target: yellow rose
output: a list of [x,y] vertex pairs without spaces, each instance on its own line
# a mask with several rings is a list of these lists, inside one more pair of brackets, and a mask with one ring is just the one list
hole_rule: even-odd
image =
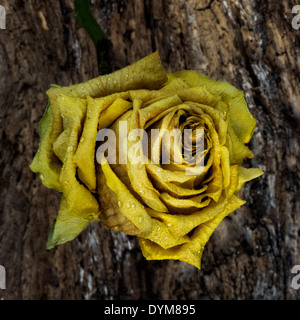
[[37,153],[30,167],[35,172],[39,172],[43,184],[62,193],[59,212],[48,237],[47,248],[73,240],[91,221],[98,220],[108,228],[138,237],[142,252],[146,259],[179,259],[200,268],[202,252],[211,234],[224,217],[245,203],[237,195],[244,183],[261,175],[262,170],[254,168],[247,169],[241,166],[243,158],[253,158],[253,154],[246,144],[251,140],[256,123],[248,109],[242,92],[226,82],[213,81],[206,76],[195,71],[183,71],[167,74],[162,67],[159,55],[155,52],[133,64],[116,72],[96,78],[84,83],[67,87],[52,86],[48,91],[49,103],[40,125],[41,142]]

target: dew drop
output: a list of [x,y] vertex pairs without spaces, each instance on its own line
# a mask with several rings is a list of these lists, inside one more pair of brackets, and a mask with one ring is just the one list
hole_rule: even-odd
[[168,223],[167,225],[168,227],[172,227],[172,223]]
[[156,170],[157,172],[161,172],[163,170],[159,167],[157,167]]
[[72,152],[73,150],[73,146],[69,146],[67,149],[68,152]]
[[141,190],[138,192],[142,195],[144,195],[146,193],[142,190]]
[[158,226],[157,229],[158,232],[162,229]]
[[40,178],[42,181],[46,179],[45,178],[43,174],[40,174]]
[[85,139],[82,137],[80,140],[80,142],[84,142]]
[[128,203],[126,204],[127,208],[130,208],[131,207],[130,203]]
[[138,221],[140,224],[143,220],[143,218],[141,217],[139,217]]
[[83,85],[82,84],[81,89],[84,89],[85,87],[85,85]]
[[135,209],[136,205],[135,207],[135,204],[132,204],[131,208],[134,209]]
[[129,76],[127,73],[125,77],[128,78]]
[[122,206],[122,202],[120,201],[118,201],[118,207],[121,207]]
[[66,184],[70,183],[66,180],[65,179],[65,184]]

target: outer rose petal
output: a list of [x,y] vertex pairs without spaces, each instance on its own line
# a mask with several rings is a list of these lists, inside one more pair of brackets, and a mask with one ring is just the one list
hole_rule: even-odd
[[225,209],[220,213],[213,219],[200,225],[194,232],[189,243],[183,244],[180,246],[174,247],[169,249],[165,249],[156,244],[151,241],[139,238],[139,242],[143,253],[147,260],[152,260],[175,259],[183,261],[195,266],[200,270],[201,264],[201,259],[205,244],[206,244],[214,230],[227,215],[241,206],[246,202],[236,197],[232,197],[228,203]]
[[34,172],[40,172],[40,178],[42,182],[46,187],[55,189],[60,192],[61,188],[58,178],[62,166],[61,163],[52,150],[52,146],[49,142],[52,130],[53,122],[51,106],[49,103],[42,118],[39,123],[40,131],[40,142],[38,151],[35,156],[29,168]]
[[69,214],[67,202],[65,196],[62,196],[60,204],[60,208],[56,219],[52,227],[48,237],[47,245],[47,249],[52,249],[57,245],[65,243],[74,239],[89,225],[91,221],[97,219],[92,215],[85,217],[77,217]]

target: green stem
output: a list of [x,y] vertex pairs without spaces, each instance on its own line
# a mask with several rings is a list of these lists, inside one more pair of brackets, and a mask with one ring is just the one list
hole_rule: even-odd
[[112,46],[106,35],[96,21],[93,16],[91,12],[90,7],[89,0],[74,0],[75,6],[75,15],[78,22],[86,31],[90,37],[94,44],[96,49],[97,54],[98,68],[100,74],[104,74],[110,72],[111,72],[110,59],[110,51]]

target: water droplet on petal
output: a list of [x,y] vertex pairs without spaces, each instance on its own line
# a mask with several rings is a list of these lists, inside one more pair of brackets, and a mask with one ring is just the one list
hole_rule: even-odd
[[66,184],[70,183],[66,180],[65,179],[65,184]]
[[135,207],[135,204],[132,204],[131,208],[134,209],[135,209],[136,205]]
[[168,227],[172,227],[172,223],[168,223],[167,225]]
[[130,203],[128,203],[126,204],[127,208],[130,208],[131,207]]
[[139,217],[138,221],[140,224],[143,220],[143,218],[141,217]]
[[157,167],[156,170],[158,172],[162,171],[163,170],[159,167]]
[[72,152],[73,150],[73,146],[69,146],[67,149],[68,152]]
[[40,174],[40,178],[42,181],[46,179],[45,178],[43,174]]
[[144,195],[146,193],[142,190],[141,190],[138,192],[142,195]]
[[82,137],[80,140],[80,142],[84,142],[85,139]]
[[118,201],[118,207],[121,207],[122,206],[122,202],[120,201]]
[[158,226],[157,229],[158,232],[162,229]]

